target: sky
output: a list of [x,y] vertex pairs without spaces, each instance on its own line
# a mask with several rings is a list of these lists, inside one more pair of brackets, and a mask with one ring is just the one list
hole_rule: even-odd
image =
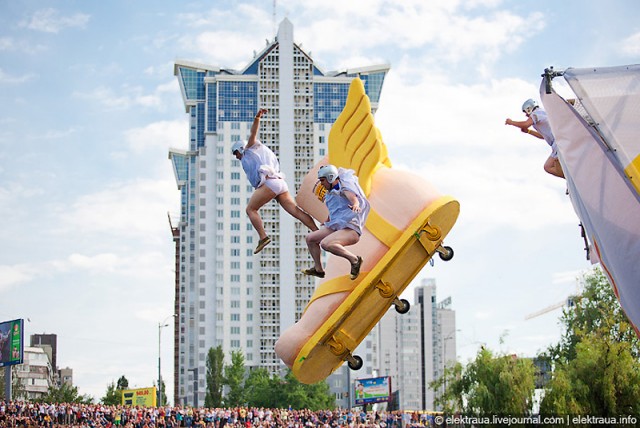
[[[412,301],[413,287],[425,278],[436,278],[438,301],[450,296],[457,315],[457,356],[467,363],[482,344],[495,351],[532,357],[560,339],[560,308],[526,321],[525,316],[562,301],[576,291],[578,277],[591,268],[564,182],[541,169],[550,151],[545,143],[504,125],[504,119],[525,120],[520,108],[526,98],[539,99],[540,74],[547,68],[611,66],[640,63],[640,3],[634,0],[598,1],[407,0],[233,1],[114,0],[110,1],[0,0],[0,215],[5,221],[0,248],[0,321],[25,318],[25,334],[56,333],[58,340],[58,367],[71,367],[79,393],[101,399],[109,384],[125,374],[131,387],[150,387],[157,378],[159,350],[168,396],[173,397],[172,329],[158,327],[173,314],[174,280],[174,249],[167,215],[179,212],[179,197],[167,150],[188,147],[187,117],[172,64],[184,60],[240,70],[275,37],[277,26],[286,16],[293,24],[295,41],[326,71],[390,63],[375,119],[394,167],[413,171],[462,204],[459,220],[444,242],[456,251],[453,260],[425,267],[404,294]],[[559,93],[571,96],[560,77],[553,82]]]

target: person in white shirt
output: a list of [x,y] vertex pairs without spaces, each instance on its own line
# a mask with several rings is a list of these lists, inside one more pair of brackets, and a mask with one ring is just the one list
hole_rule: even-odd
[[257,135],[261,118],[268,110],[260,109],[254,119],[251,129],[249,138],[246,142],[238,141],[232,145],[232,154],[240,161],[250,183],[255,189],[246,208],[246,212],[254,228],[259,236],[259,242],[253,254],[259,253],[272,240],[265,232],[263,222],[258,211],[263,206],[274,199],[290,214],[295,218],[299,220],[312,231],[318,230],[313,218],[299,207],[289,192],[288,187],[281,172],[278,160],[274,153],[257,139]]
[[[551,154],[544,164],[544,169],[547,173],[564,179],[564,174],[560,163],[558,159],[558,154],[554,136],[552,132],[546,112],[540,108],[536,102],[532,99],[528,99],[523,104],[522,109],[523,113],[527,116],[527,120],[523,121],[515,121],[509,118],[506,119],[505,124],[517,127],[523,132],[532,135],[537,138],[545,140],[552,150]],[[534,129],[530,129],[532,126]]]

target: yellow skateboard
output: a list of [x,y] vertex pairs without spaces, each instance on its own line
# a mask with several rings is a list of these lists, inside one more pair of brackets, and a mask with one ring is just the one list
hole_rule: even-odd
[[320,327],[301,349],[296,358],[292,369],[295,376],[301,383],[312,384],[325,379],[346,361],[351,369],[358,370],[364,365],[362,359],[352,353],[393,304],[399,313],[406,313],[409,309],[409,302],[398,297],[435,253],[439,253],[441,260],[450,260],[453,256],[453,250],[449,247],[443,246],[443,240],[456,222],[459,212],[459,203],[451,197],[442,196],[427,207],[410,225],[377,264],[363,279],[335,311]]

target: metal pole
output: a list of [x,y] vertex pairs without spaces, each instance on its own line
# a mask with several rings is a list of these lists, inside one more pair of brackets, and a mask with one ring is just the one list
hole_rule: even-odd
[[162,388],[161,367],[161,329],[170,325],[166,321],[171,318],[175,318],[178,314],[174,314],[169,317],[165,318],[162,322],[158,324],[158,373],[157,396],[157,401],[156,405],[157,407],[161,405],[162,391],[161,386]]
[[197,408],[198,406],[198,367],[194,368],[194,407]]
[[348,405],[348,409],[351,410],[352,408],[352,396],[351,391],[352,389],[350,373],[351,371],[348,367],[346,368],[347,372],[347,387]]
[[5,401],[9,403],[12,399],[12,369],[11,371],[12,366],[11,365],[7,365],[6,367],[5,365]]
[[158,325],[158,373],[157,396],[157,401],[156,405],[157,407],[161,405],[161,331],[162,325],[160,322]]

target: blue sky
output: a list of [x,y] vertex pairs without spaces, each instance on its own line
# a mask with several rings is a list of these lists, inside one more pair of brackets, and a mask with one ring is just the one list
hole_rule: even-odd
[[[0,213],[5,223],[0,251],[0,320],[26,318],[26,333],[57,333],[59,367],[72,366],[79,392],[101,398],[109,383],[124,374],[133,386],[149,386],[157,376],[158,323],[173,313],[173,248],[166,212],[177,212],[179,199],[167,155],[168,147],[187,147],[187,120],[172,66],[176,59],[240,69],[274,37],[277,24],[286,16],[294,25],[294,37],[325,71],[385,63],[391,64],[376,120],[395,167],[413,170],[461,203],[461,217],[446,242],[457,252],[452,261],[425,268],[417,278],[436,277],[440,300],[451,295],[458,318],[458,355],[463,362],[474,356],[479,344],[529,357],[559,339],[558,310],[525,322],[524,316],[565,299],[576,288],[576,277],[588,268],[578,227],[563,181],[545,174],[541,167],[549,152],[545,144],[504,125],[505,118],[524,119],[519,107],[526,98],[537,98],[543,68],[610,66],[640,62],[640,4],[636,1],[479,1],[277,1],[274,20],[273,1],[19,1],[0,0]],[[172,379],[171,330],[162,330],[163,378]]]

